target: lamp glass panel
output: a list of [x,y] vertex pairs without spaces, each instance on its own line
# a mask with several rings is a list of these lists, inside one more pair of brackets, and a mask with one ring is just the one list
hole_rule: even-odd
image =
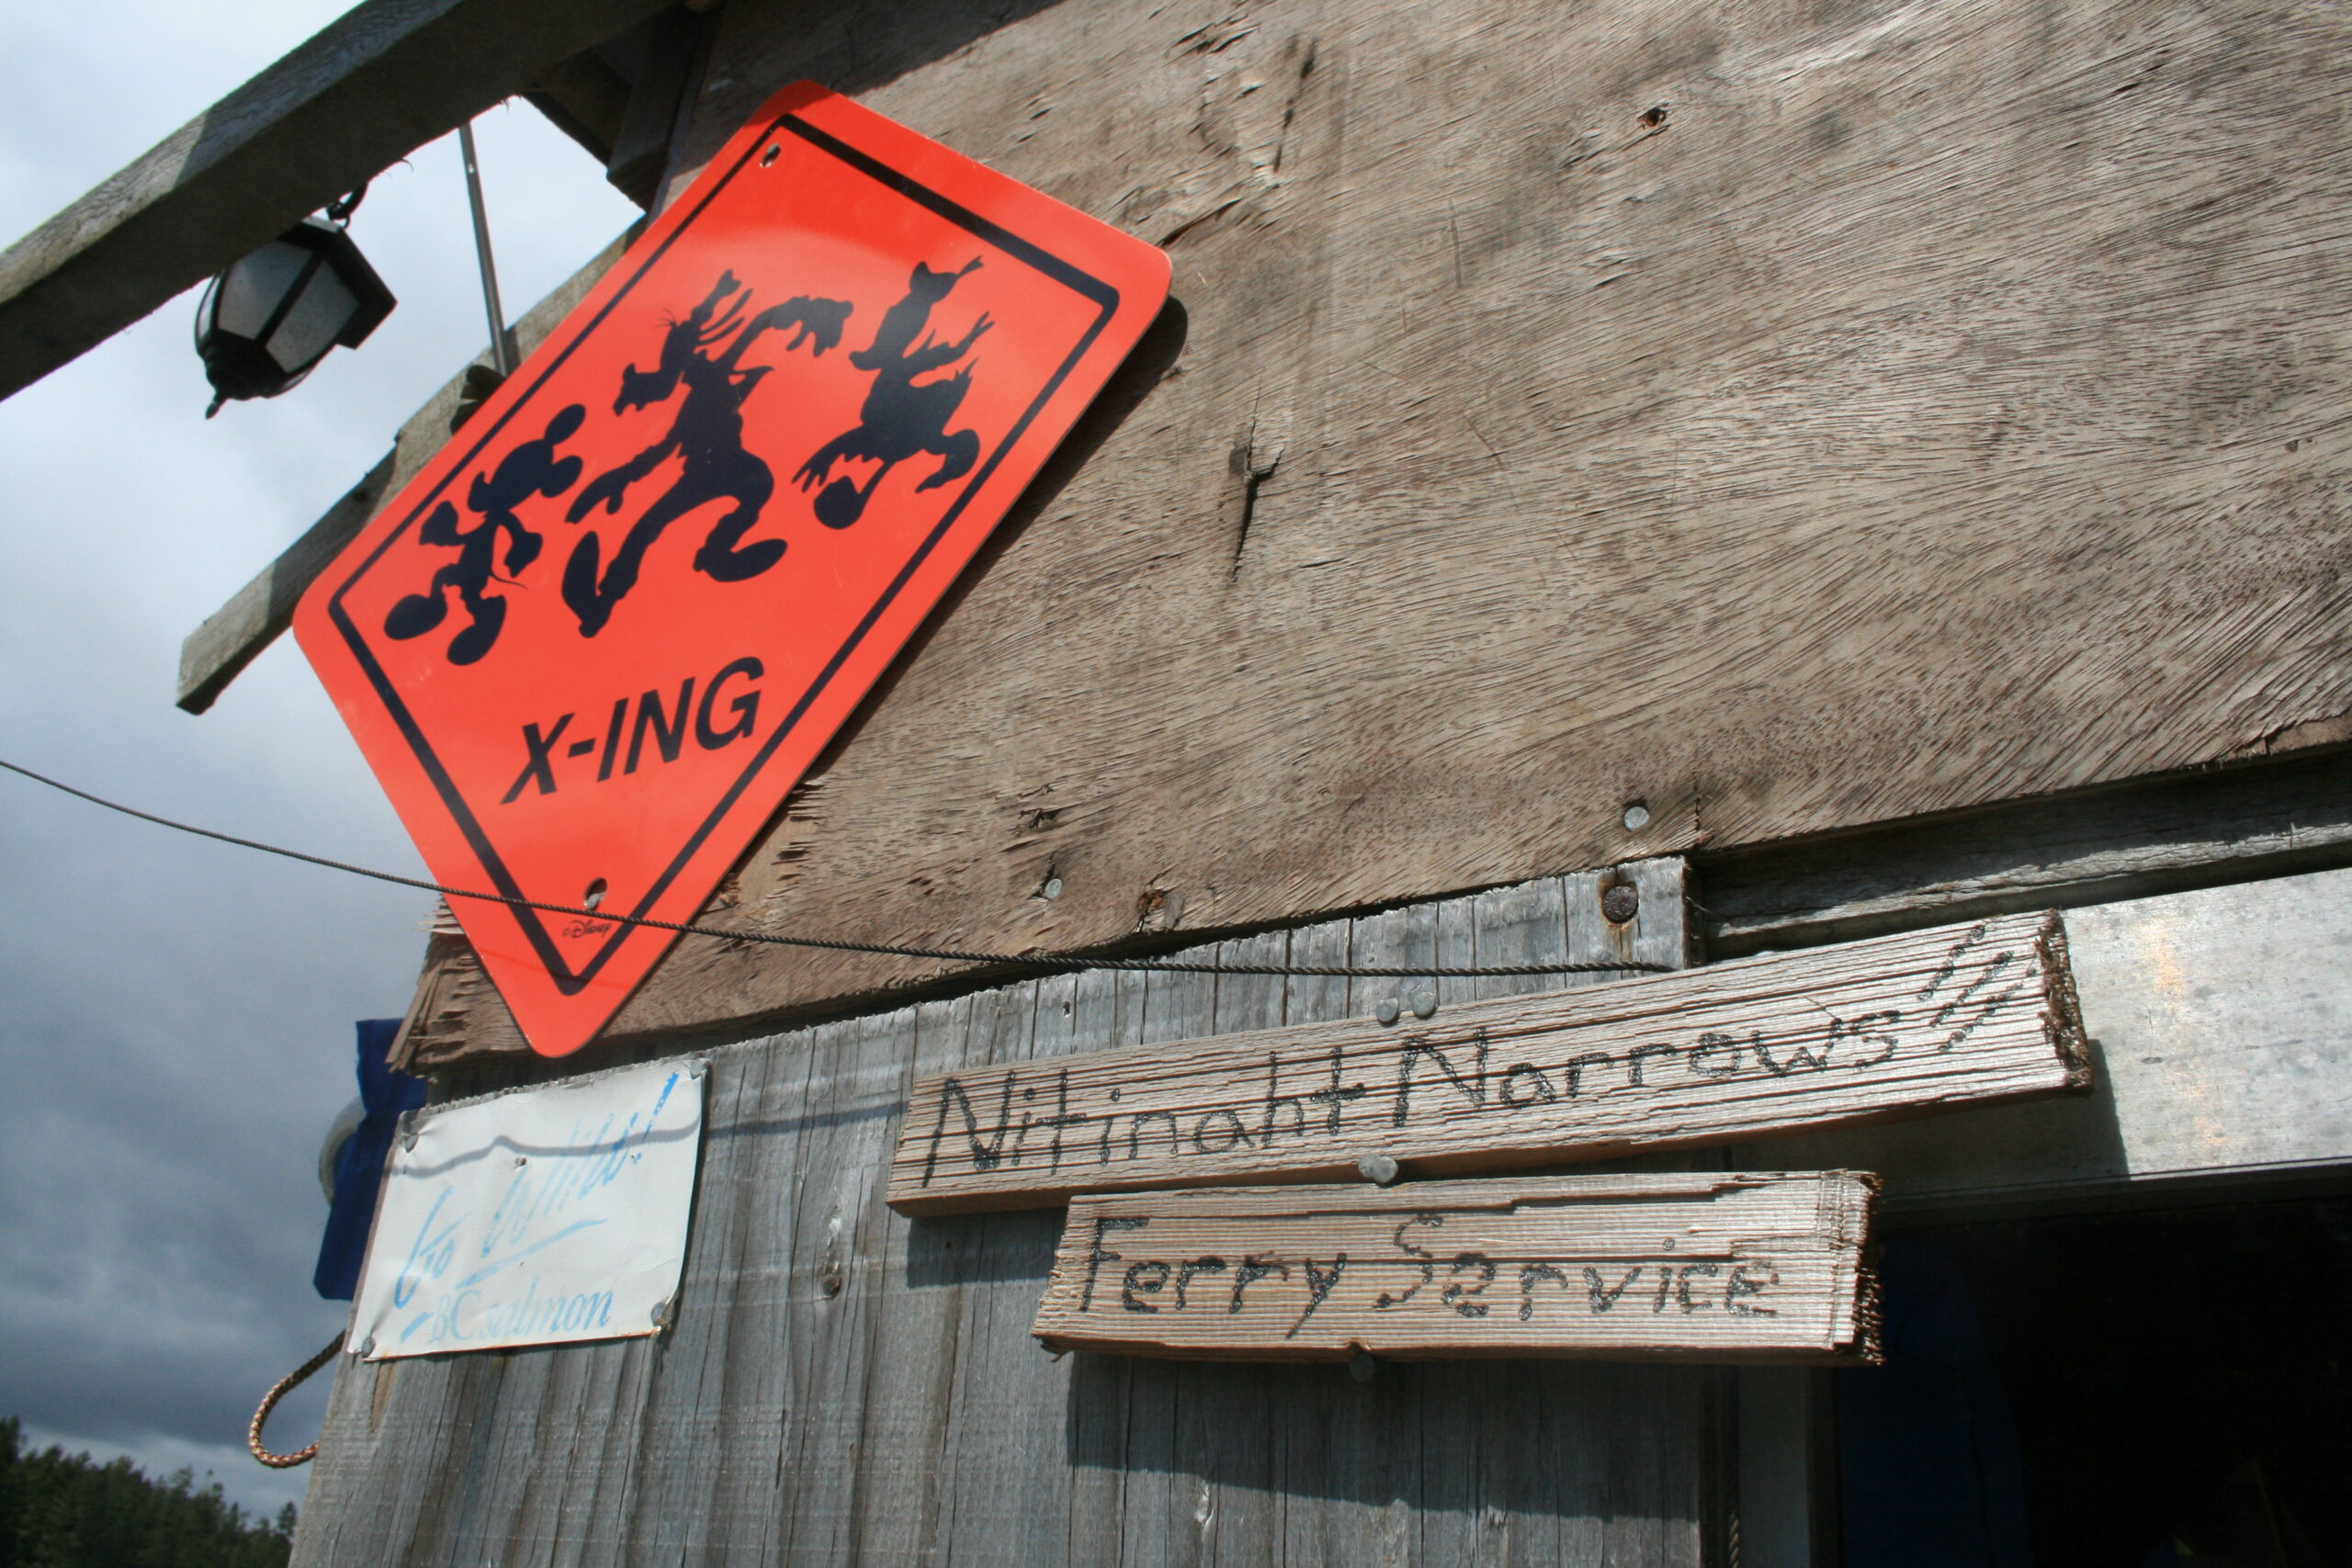
[[266,346],[273,360],[290,374],[311,366],[332,347],[337,335],[357,308],[357,300],[331,265],[322,265],[315,271]]
[[233,263],[222,278],[213,323],[219,331],[247,339],[255,339],[312,255],[309,249],[282,242],[272,242]]

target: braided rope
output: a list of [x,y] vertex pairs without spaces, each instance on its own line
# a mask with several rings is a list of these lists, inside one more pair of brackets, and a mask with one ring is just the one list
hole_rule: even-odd
[[264,1396],[250,1423],[247,1437],[249,1451],[259,1463],[274,1469],[290,1469],[314,1460],[319,1447],[316,1440],[300,1450],[286,1454],[274,1453],[264,1446],[262,1439],[265,1424],[280,1400],[335,1356],[343,1348],[345,1335],[341,1332],[293,1372],[277,1382]]

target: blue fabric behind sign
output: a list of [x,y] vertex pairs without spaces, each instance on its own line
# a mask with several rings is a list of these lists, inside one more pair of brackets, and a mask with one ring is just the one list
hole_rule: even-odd
[[424,1104],[428,1087],[424,1079],[392,1070],[386,1060],[402,1021],[379,1018],[356,1022],[357,1071],[364,1119],[335,1157],[334,1197],[314,1274],[314,1286],[322,1298],[349,1301],[355,1295],[387,1157],[401,1113]]

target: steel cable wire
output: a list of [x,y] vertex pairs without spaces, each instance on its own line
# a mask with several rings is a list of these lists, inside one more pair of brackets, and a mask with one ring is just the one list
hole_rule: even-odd
[[781,934],[745,928],[711,926],[695,921],[674,921],[452,886],[248,839],[148,812],[91,793],[1,758],[0,768],[78,799],[140,820],[209,840],[372,880],[433,893],[446,898],[466,898],[547,913],[729,941],[865,954],[1063,972],[1091,969],[1277,976],[1361,978],[1467,978],[1530,976],[1580,973],[1667,973],[1670,966],[1630,960],[1604,963],[1559,963],[1494,965],[1377,966],[1282,964],[1103,956],[1072,953],[1008,953]]

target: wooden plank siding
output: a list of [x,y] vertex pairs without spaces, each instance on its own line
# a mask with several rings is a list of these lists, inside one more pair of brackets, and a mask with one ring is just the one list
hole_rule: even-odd
[[[1660,853],[1770,843],[2344,739],[2352,710],[2351,253],[2323,242],[2352,212],[2352,12],[2256,0],[1923,5],[1620,0],[1568,9],[1512,0],[1179,0],[1163,7],[1070,0],[977,31],[971,8],[872,0],[739,0],[723,10],[673,177],[683,177],[776,85],[810,76],[1171,252],[1177,304],[951,603],[717,899],[717,914],[775,930],[1017,953],[1251,929]],[[791,1017],[954,967],[686,940],[615,1021],[616,1042]],[[518,1045],[489,989],[467,978],[429,1022],[432,1055]]]
[[[1098,969],[816,1026],[714,1051],[702,1179],[675,1330],[658,1340],[366,1364],[342,1358],[294,1556],[299,1564],[897,1563],[1032,1564],[1614,1562],[1701,1566],[1717,1389],[1701,1368],[1566,1363],[1396,1365],[1360,1383],[1342,1368],[1167,1363],[1042,1352],[1029,1332],[1061,1229],[1057,1212],[907,1220],[886,1208],[882,1192],[898,1118],[917,1074],[1346,1016],[1394,993],[1395,981],[1127,974]],[[1218,944],[1227,960],[1534,962],[1595,960],[1608,950],[1570,937],[1605,879],[1589,874]],[[1669,962],[1685,952],[1685,915],[1671,867],[1645,867],[1643,908],[1623,942]],[[1549,987],[1592,978],[1558,975],[1502,983]]]
[[[1332,1369],[1042,1358],[1027,1336],[1059,1227],[1054,1212],[907,1220],[883,1203],[888,1156],[913,1080],[949,1068],[1123,1047],[1202,1027],[1230,1032],[1363,1016],[1398,983],[1310,977],[1162,976],[1095,969],[718,1048],[703,1179],[677,1329],[666,1339],[368,1365],[343,1359],[296,1551],[300,1564],[978,1561],[1058,1562],[1702,1562],[1700,1521],[1722,1503],[1701,1462],[1722,1391],[1697,1369],[1515,1362],[1386,1366],[1366,1385]],[[2067,920],[2084,1027],[2101,1060],[2092,1095],[1638,1161],[1642,1168],[1856,1168],[1881,1174],[1888,1215],[2100,1204],[2119,1198],[2352,1183],[2352,1114],[2330,1086],[2351,1051],[2338,953],[2352,938],[2352,870],[2077,908]],[[1531,961],[1595,951],[1572,938],[1608,874],[1556,880],[1219,944],[1221,953],[1319,963]],[[1684,950],[1655,865],[1641,867],[1648,892],[1629,945],[1665,962]],[[1451,1001],[1566,982],[1540,976],[1440,982]]]

